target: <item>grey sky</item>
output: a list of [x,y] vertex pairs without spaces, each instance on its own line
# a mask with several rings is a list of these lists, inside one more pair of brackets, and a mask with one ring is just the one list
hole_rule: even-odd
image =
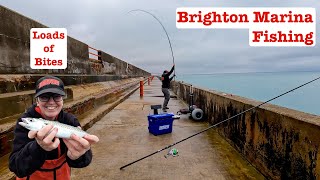
[[[142,9],[150,12],[156,16],[165,27],[170,37],[175,58],[176,70],[177,75],[195,73],[221,73],[291,71],[320,71],[320,55],[319,46],[305,48],[299,47],[280,47],[276,48],[266,47],[249,47],[248,30],[231,29],[227,30],[211,29],[177,29],[175,12],[177,7],[314,7],[318,13],[320,6],[320,1],[312,0],[268,0],[261,1],[255,0],[214,1],[210,0],[191,1],[183,0],[101,0],[57,0],[53,1],[39,0],[1,0],[0,4],[50,27],[63,27],[68,29],[68,35],[134,65],[153,73],[160,73],[165,69],[169,69],[172,64],[171,52],[167,38],[159,23],[149,15],[141,12],[133,12],[129,14],[127,12],[134,9]],[[318,35],[316,44],[320,43]],[[320,30],[317,25],[317,32]]]

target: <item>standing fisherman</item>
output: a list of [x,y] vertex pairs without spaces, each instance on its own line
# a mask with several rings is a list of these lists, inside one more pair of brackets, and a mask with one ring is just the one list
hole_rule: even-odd
[[138,11],[143,12],[150,15],[156,20],[157,20],[159,24],[160,24],[166,35],[169,43],[172,57],[173,62],[173,66],[170,72],[169,73],[166,69],[163,73],[161,78],[162,84],[162,91],[164,95],[165,99],[164,100],[162,109],[165,113],[168,108],[167,105],[170,99],[170,94],[169,90],[170,86],[170,82],[173,78],[176,75],[174,74],[171,78],[169,77],[173,71],[174,69],[175,64],[174,60],[174,56],[173,52],[172,47],[169,36],[165,28],[159,19],[153,14],[147,11],[139,9],[135,9],[135,10],[128,11],[131,12]]
[[170,86],[170,82],[173,78],[175,76],[174,74],[171,78],[170,76],[174,70],[175,66],[176,65],[173,65],[169,73],[166,69],[163,73],[161,78],[162,84],[162,91],[164,95],[164,99],[165,98],[163,103],[163,107],[162,108],[163,112],[166,112],[167,109],[169,109],[167,106],[170,99],[170,91],[169,93]]

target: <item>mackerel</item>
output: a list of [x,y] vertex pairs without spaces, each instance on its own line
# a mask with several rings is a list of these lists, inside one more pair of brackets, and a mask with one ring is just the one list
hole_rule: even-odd
[[72,134],[74,134],[80,137],[82,137],[88,134],[88,133],[84,131],[77,127],[72,126],[55,121],[46,120],[41,118],[31,118],[27,117],[25,118],[21,118],[23,122],[19,122],[19,124],[29,130],[36,131],[38,131],[47,125],[53,125],[53,127],[58,129],[58,131],[55,137],[62,138],[70,138]]

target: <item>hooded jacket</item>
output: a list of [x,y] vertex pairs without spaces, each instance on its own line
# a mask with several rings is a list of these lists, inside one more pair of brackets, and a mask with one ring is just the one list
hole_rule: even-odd
[[[15,127],[14,131],[13,150],[9,157],[9,169],[13,172],[19,177],[25,177],[31,175],[42,167],[46,160],[54,160],[59,158],[59,155],[67,155],[67,148],[62,139],[60,139],[60,143],[59,147],[51,151],[46,151],[39,146],[35,139],[29,139],[28,134],[29,130],[25,128],[18,124],[18,122],[22,122],[21,118],[27,117],[38,118],[42,118],[41,114],[36,110],[36,105],[33,105],[18,120]],[[69,167],[78,168],[86,167],[91,163],[92,159],[92,152],[90,148],[84,155],[75,160],[72,160],[66,156],[66,162]],[[56,119],[60,122],[69,125],[76,127],[81,125],[80,124],[76,117],[72,114],[61,111],[58,115]]]

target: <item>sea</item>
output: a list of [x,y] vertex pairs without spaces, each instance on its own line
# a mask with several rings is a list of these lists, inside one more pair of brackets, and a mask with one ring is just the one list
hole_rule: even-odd
[[197,87],[215,90],[229,94],[232,94],[264,102],[269,100],[306,83],[309,83],[268,103],[316,115],[320,115],[320,79],[310,82],[315,79],[320,77],[320,72],[272,72],[262,73],[234,73],[212,74],[183,74],[175,76],[177,80],[192,84]]

